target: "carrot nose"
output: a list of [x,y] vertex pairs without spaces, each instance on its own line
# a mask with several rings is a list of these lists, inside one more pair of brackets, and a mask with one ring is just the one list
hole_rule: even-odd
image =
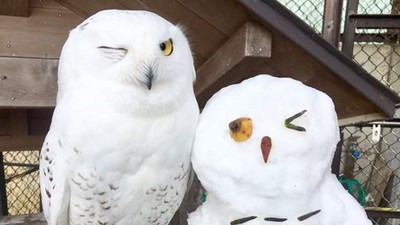
[[265,163],[267,163],[268,159],[272,146],[272,141],[270,137],[268,136],[264,136],[261,141],[261,149],[263,157]]

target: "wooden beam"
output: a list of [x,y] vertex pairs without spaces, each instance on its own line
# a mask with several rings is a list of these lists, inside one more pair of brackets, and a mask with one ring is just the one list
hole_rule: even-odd
[[94,14],[99,11],[106,9],[126,9],[126,7],[122,4],[117,1],[113,0],[83,0],[85,1],[79,0],[55,0],[55,1],[69,9],[73,12],[79,15],[84,18],[86,18]]
[[0,3],[0,15],[11,16],[29,17],[29,0],[1,0]]
[[0,16],[0,44],[0,57],[18,57],[41,58],[48,58],[55,59],[59,57],[62,47],[68,36],[69,31],[82,21],[82,18],[71,12],[66,10],[37,8],[31,8],[31,14],[29,18],[13,17],[4,17]]
[[40,149],[43,143],[45,135],[30,135],[29,132],[28,114],[26,109],[14,109],[10,111],[10,131],[8,135],[4,135],[0,136],[0,151],[8,151],[19,150],[17,151],[26,150],[36,150]]
[[23,151],[36,150],[40,150],[42,146],[45,136],[46,135],[32,135],[28,136],[21,137],[7,136],[0,136],[0,152],[3,151]]
[[99,11],[107,9],[118,9],[141,10],[147,10],[158,14],[175,24],[181,25],[186,32],[190,42],[193,47],[192,51],[194,52],[196,65],[202,65],[205,59],[212,55],[221,43],[226,42],[227,36],[203,19],[175,0],[148,0],[144,1],[136,0],[87,0],[83,1],[79,0],[55,0],[59,3],[84,18],[86,18],[94,14]]
[[236,32],[250,17],[247,10],[237,1],[217,0],[209,1],[211,0],[195,0],[197,1],[189,0],[176,0],[180,3],[206,21],[211,24],[226,35],[230,36]]
[[[270,32],[260,25],[256,23],[247,23],[236,33],[212,56],[197,70],[197,78],[195,86],[195,92],[200,106],[202,107],[210,97],[222,87],[235,83],[248,76],[256,75],[258,71],[254,71],[266,60],[264,59],[271,57],[271,48],[272,38]],[[264,68],[269,66],[263,65]]]
[[12,58],[8,58],[0,57],[0,108],[47,108],[54,107],[55,103],[57,88],[56,82],[57,78],[58,60],[44,59]]
[[[195,56],[198,55],[206,59],[212,55],[219,47],[223,43],[229,38],[224,34],[202,18],[175,0],[148,0],[144,1],[122,0],[117,1],[131,9],[144,9],[155,13],[163,17],[173,23],[181,26],[187,35],[193,51],[195,52]],[[137,6],[137,1],[141,2],[143,6]]]
[[60,4],[54,0],[29,0],[29,7],[32,8],[42,8],[53,9],[70,10]]

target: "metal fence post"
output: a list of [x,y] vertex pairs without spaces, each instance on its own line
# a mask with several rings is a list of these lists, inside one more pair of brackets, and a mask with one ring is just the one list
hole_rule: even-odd
[[3,152],[0,151],[0,205],[1,215],[4,216],[8,215],[7,194],[6,193],[6,182],[4,168],[3,156]]

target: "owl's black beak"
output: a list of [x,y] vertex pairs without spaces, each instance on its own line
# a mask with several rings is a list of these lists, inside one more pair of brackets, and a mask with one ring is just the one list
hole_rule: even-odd
[[146,75],[146,79],[145,83],[149,91],[150,90],[151,90],[153,83],[153,78],[154,76],[153,71],[151,67],[149,67],[146,72],[145,77]]

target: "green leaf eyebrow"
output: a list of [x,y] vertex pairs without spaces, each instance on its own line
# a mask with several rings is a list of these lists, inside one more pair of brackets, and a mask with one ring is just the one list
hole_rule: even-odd
[[287,127],[287,128],[303,132],[307,130],[303,127],[292,124],[291,122],[301,116],[306,112],[308,111],[306,110],[304,110],[290,117],[285,120],[285,127]]

